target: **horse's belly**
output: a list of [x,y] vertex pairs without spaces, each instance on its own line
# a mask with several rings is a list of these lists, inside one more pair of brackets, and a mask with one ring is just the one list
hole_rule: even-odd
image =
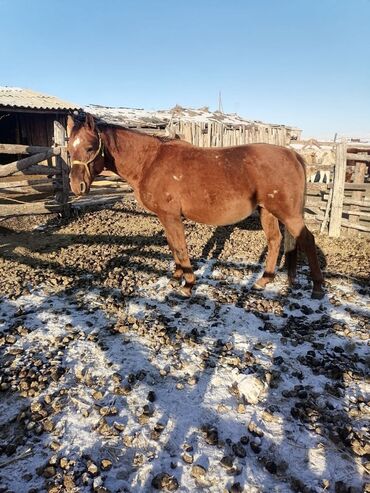
[[243,200],[245,201],[232,201],[226,204],[208,205],[203,203],[203,207],[198,205],[191,205],[182,207],[182,213],[186,218],[196,222],[217,226],[223,226],[237,223],[248,217],[253,211],[256,205],[249,201]]

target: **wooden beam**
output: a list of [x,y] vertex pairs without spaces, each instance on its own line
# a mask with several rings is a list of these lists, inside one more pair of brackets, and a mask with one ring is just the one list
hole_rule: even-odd
[[56,168],[59,172],[57,179],[57,185],[58,189],[56,193],[56,201],[62,205],[62,213],[64,217],[69,217],[70,211],[70,206],[68,202],[70,192],[69,177],[68,156],[66,146],[66,131],[62,124],[57,121],[54,121],[54,142],[55,146],[59,147],[60,152],[56,159]]
[[15,173],[26,169],[35,164],[50,158],[54,155],[54,151],[52,149],[48,149],[48,151],[40,153],[35,154],[23,159],[7,164],[0,166],[0,177],[7,176],[11,175]]
[[330,222],[329,225],[329,237],[339,237],[341,230],[341,223],[343,206],[345,177],[347,160],[346,159],[346,144],[344,141],[336,145],[336,163],[334,173],[333,198],[332,202]]
[[[9,154],[35,154],[49,151],[50,149],[49,147],[37,146],[32,146],[13,144],[0,144],[0,153]],[[56,148],[54,152],[56,154],[60,152],[60,148]]]
[[[55,168],[56,167],[51,167],[40,165],[33,165],[28,168],[23,170],[24,171],[19,171],[11,175],[12,176],[38,175],[41,175],[52,176],[60,174],[60,171]],[[0,169],[1,171],[1,167],[0,165]]]
[[346,155],[348,160],[359,162],[370,162],[370,155],[368,154],[365,155],[360,153],[359,154],[355,153],[347,153]]
[[26,204],[14,204],[0,205],[0,217],[5,217],[22,215],[35,214],[40,214],[51,213],[60,211],[60,204],[48,204],[48,205],[43,202],[31,202]]

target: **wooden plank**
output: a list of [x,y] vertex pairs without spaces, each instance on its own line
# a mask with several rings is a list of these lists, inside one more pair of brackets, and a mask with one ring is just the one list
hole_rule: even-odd
[[23,183],[23,185],[14,186],[11,182],[6,185],[0,183],[0,196],[6,193],[9,197],[16,196],[21,196],[27,193],[35,193],[39,192],[42,193],[53,192],[55,188],[51,181],[46,183],[36,184],[31,186]]
[[326,207],[323,220],[321,225],[320,232],[322,233],[325,231],[329,220],[333,194],[333,189],[330,189],[329,196],[328,198]]
[[342,226],[360,231],[366,232],[370,232],[370,225],[368,226],[367,226],[360,224],[353,223],[350,221],[346,219],[342,219],[342,223],[341,221]]
[[35,214],[43,214],[48,213],[59,212],[61,208],[59,204],[48,204],[48,205],[43,202],[31,202],[26,204],[14,204],[0,205],[0,217],[5,217],[22,215]]
[[364,211],[355,211],[351,209],[347,211],[343,211],[343,214],[347,214],[351,216],[356,216],[366,218],[364,219],[370,218],[370,212]]
[[16,144],[1,144],[0,142],[0,153],[9,154],[34,154],[46,152],[51,149],[49,147],[39,146],[32,146]]
[[330,221],[329,226],[329,237],[339,237],[341,230],[341,222],[343,206],[346,165],[346,142],[340,142],[336,148],[336,163],[334,173],[333,196]]
[[68,202],[70,193],[69,176],[68,158],[66,146],[66,130],[60,122],[54,120],[54,144],[60,151],[59,155],[56,156],[56,168],[59,172],[57,179],[58,190],[57,190],[55,195],[56,201],[62,205],[62,215],[65,217],[69,217],[70,213],[70,206]]
[[[365,162],[356,162],[355,169],[353,176],[353,182],[356,184],[360,184],[364,183],[366,171],[367,166]],[[356,201],[362,198],[363,191],[356,190],[352,192],[352,199]],[[357,214],[350,214],[348,218],[352,223],[359,224],[359,218]],[[351,212],[355,212],[359,210],[359,206],[351,205]],[[348,158],[348,152],[347,154],[347,160]]]
[[[345,192],[349,191],[360,190],[366,192],[366,191],[370,191],[370,183],[346,183],[345,182],[344,187]],[[332,184],[330,184],[329,183],[328,188],[332,188]]]
[[[348,198],[344,198],[343,203],[343,205],[356,206],[367,208],[370,207],[370,200],[363,199],[361,200],[355,200],[349,197]],[[325,197],[328,197],[328,195],[325,195]]]
[[347,155],[347,160],[350,160],[358,162],[370,162],[370,155],[366,154],[366,155],[359,153],[360,154],[354,153],[348,153],[347,151],[346,157]]
[[7,176],[11,175],[17,172],[25,170],[31,166],[44,160],[48,159],[54,155],[54,149],[48,149],[48,151],[32,155],[26,158],[19,160],[13,162],[5,165],[0,165],[0,177]]

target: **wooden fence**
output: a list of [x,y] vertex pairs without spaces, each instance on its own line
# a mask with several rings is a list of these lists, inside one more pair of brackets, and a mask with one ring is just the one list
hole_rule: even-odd
[[[93,205],[106,205],[122,199],[125,193],[131,192],[130,186],[114,174],[105,170],[94,182],[89,195],[78,200],[72,199],[69,193],[69,171],[66,144],[65,130],[59,122],[54,122],[54,146],[50,148],[9,144],[0,144],[0,153],[19,155],[18,159],[11,163],[0,166],[0,217],[51,212],[60,212],[67,217],[71,206],[78,208]],[[328,232],[330,236],[337,237],[343,234],[370,234],[370,183],[368,183],[367,170],[370,160],[370,146],[363,146],[352,144],[314,141],[318,145],[324,145],[334,150],[334,162],[324,164],[319,162],[309,164],[307,168],[307,179],[306,220],[322,232]],[[246,132],[245,128],[235,129],[234,133],[223,134],[218,127],[213,133],[213,123],[209,125],[206,133],[201,125],[193,124],[179,128],[188,133],[185,137],[198,145],[224,146],[241,144],[250,139],[262,140],[261,135]],[[271,129],[266,132],[266,139],[283,139],[282,133],[272,134]],[[348,182],[348,171],[353,168],[352,179]],[[304,145],[304,141],[296,141],[295,146]]]
[[221,147],[241,145],[251,143],[268,143],[285,146],[290,142],[292,137],[295,137],[301,132],[297,130],[294,134],[291,128],[278,125],[269,125],[261,123],[252,123],[248,125],[237,125],[211,121],[207,122],[195,122],[180,121],[169,125],[166,129],[172,134],[178,134],[181,139],[200,147]]
[[[331,165],[324,165],[316,164],[307,166],[307,175],[306,220],[317,225],[321,232],[328,232],[330,237],[337,237],[341,235],[370,234],[370,185],[368,181],[367,170],[370,159],[370,146],[357,146],[351,143],[341,142],[333,145],[335,152],[335,162]],[[312,182],[312,178],[322,174],[326,176],[326,183]],[[357,151],[348,153],[348,149]]]
[[[69,188],[67,156],[65,130],[59,122],[54,122],[54,147],[47,147],[31,146],[12,144],[0,144],[0,153],[17,156],[16,160],[7,164],[0,165],[0,217],[5,217],[29,214],[41,214],[51,212],[59,212],[67,216],[69,212],[69,205],[68,200]],[[20,157],[27,154],[27,157]]]

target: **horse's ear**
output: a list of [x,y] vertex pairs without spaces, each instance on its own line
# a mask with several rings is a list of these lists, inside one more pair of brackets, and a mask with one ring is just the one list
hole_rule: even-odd
[[74,120],[72,116],[70,115],[68,115],[67,120],[67,137],[69,138],[71,134],[72,130],[74,126]]
[[94,130],[95,128],[95,120],[93,116],[91,114],[87,113],[86,116],[85,124],[89,129]]

